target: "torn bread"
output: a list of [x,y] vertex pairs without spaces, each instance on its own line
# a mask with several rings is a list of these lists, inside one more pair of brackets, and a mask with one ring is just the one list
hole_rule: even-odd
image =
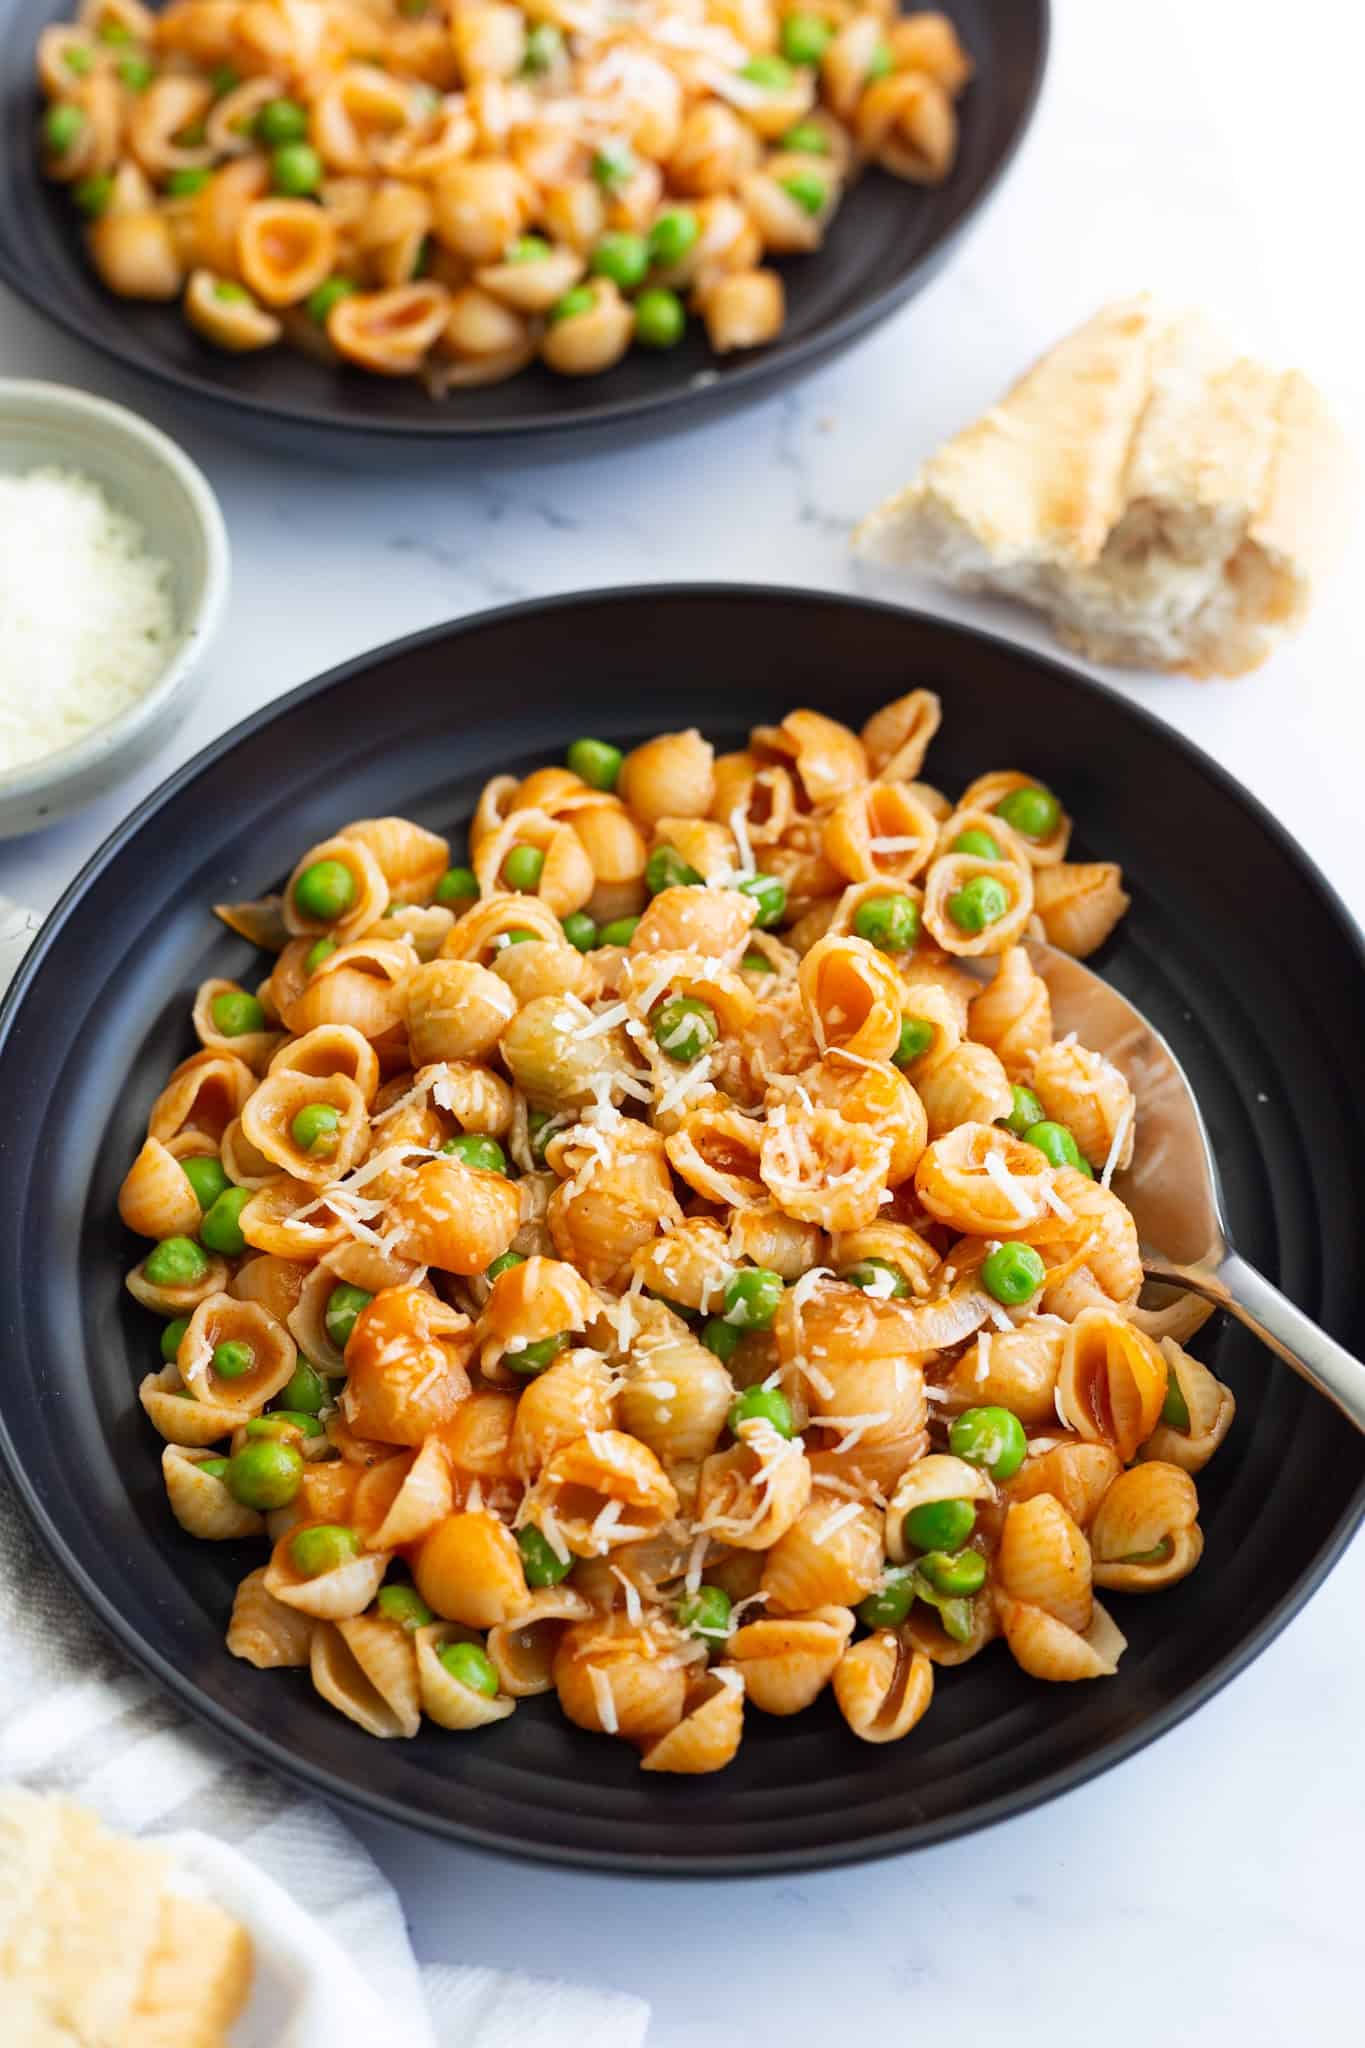
[[1042,609],[1060,639],[1093,660],[1203,675],[1239,675],[1263,663],[1281,636],[1301,623],[1344,535],[1350,469],[1343,442],[1315,388],[1298,372],[1277,373],[1237,354],[1200,316],[1165,312],[1144,296],[1107,307],[1040,360],[995,407],[936,451],[909,486],[863,521],[853,547],[868,559],[929,574],[960,589],[990,591]]
[[0,2043],[12,2048],[226,2048],[229,2027],[247,1998],[252,1969],[251,1944],[243,1928],[212,1903],[182,1898],[172,1889],[169,1859],[159,1850],[112,1835],[85,1808],[11,1787],[0,1791]]

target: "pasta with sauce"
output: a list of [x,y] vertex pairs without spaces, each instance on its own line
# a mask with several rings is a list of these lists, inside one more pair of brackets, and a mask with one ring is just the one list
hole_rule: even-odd
[[500,382],[536,361],[575,378],[607,372],[632,348],[672,349],[695,315],[716,354],[766,345],[785,325],[784,279],[772,262],[818,250],[850,184],[870,165],[918,186],[943,182],[957,152],[957,103],[973,68],[944,14],[899,15],[890,0],[524,0],[172,0],[157,14],[137,0],[81,0],[77,19],[44,28],[37,47],[41,165],[83,215],[89,260],[108,289],[127,298],[179,302],[188,325],[208,344],[239,354],[287,343],[328,362],[387,377],[421,377],[433,395]]
[[227,1647],[254,1664],[305,1670],[322,1699],[376,1737],[488,1728],[546,1692],[580,1728],[633,1742],[654,1773],[708,1773],[737,1753],[746,1712],[794,1715],[827,1691],[855,1737],[880,1744],[908,1736],[931,1706],[936,1676],[1001,1639],[1027,1673],[1060,1682],[1114,1674],[1124,1636],[1096,1594],[1155,1592],[1192,1571],[1202,1551],[1196,1476],[1232,1425],[1232,1394],[1173,1340],[1149,1333],[1133,1222],[1111,1182],[1142,1142],[1139,1109],[1117,1067],[1055,1031],[1025,944],[1037,878],[1064,873],[1070,826],[1054,794],[1021,770],[982,776],[956,805],[918,779],[940,706],[918,690],[854,730],[801,709],[720,759],[698,731],[657,735],[628,752],[583,738],[560,765],[493,779],[472,817],[467,867],[440,834],[400,818],[354,820],[303,852],[277,897],[218,908],[227,926],[271,957],[252,972],[204,981],[186,1003],[199,1046],[167,1079],[120,1193],[123,1224],[154,1242],[127,1278],[135,1299],[163,1319],[160,1362],[139,1393],[158,1433],[169,1512],[189,1535],[264,1546],[237,1595]]

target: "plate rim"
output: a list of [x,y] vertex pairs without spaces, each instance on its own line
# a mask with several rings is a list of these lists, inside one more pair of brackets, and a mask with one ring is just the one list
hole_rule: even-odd
[[29,275],[18,247],[6,241],[4,223],[0,220],[0,278],[28,307],[130,374],[145,379],[185,401],[206,403],[278,428],[358,437],[370,444],[524,444],[559,436],[577,438],[596,429],[658,428],[661,414],[679,427],[700,420],[711,407],[748,401],[785,374],[803,376],[886,320],[922,288],[996,197],[1033,126],[1049,70],[1054,33],[1053,0],[1026,0],[1036,17],[1036,50],[1033,67],[1014,131],[970,204],[901,278],[865,303],[806,337],[756,351],[722,375],[691,383],[683,390],[605,402],[590,410],[552,413],[520,423],[444,420],[435,401],[431,419],[340,418],[313,405],[286,405],[220,388],[205,376],[161,362],[135,360],[106,328],[90,329],[57,293],[49,293]]
[[[1199,1710],[1262,1654],[1316,1594],[1365,1522],[1364,1475],[1326,1544],[1251,1633],[1226,1652],[1199,1680],[1092,1755],[1043,1774],[1023,1791],[1004,1792],[968,1814],[912,1822],[883,1835],[830,1845],[680,1856],[517,1842],[477,1824],[407,1807],[361,1780],[353,1782],[246,1724],[195,1687],[191,1677],[147,1643],[79,1561],[26,1471],[12,1438],[0,1393],[0,1463],[45,1550],[107,1635],[199,1724],[227,1738],[234,1750],[333,1804],[461,1847],[553,1867],[708,1880],[840,1868],[931,1848],[1029,1812],[1124,1763]],[[902,620],[910,630],[931,628],[1042,667],[1069,688],[1095,693],[1182,754],[1246,809],[1277,849],[1315,888],[1365,977],[1365,933],[1318,864],[1261,799],[1201,746],[1128,694],[1067,661],[984,627],[861,594],[767,583],[690,580],[607,586],[522,600],[471,612],[367,649],[274,699],[204,746],[145,798],[87,859],[49,912],[0,1003],[0,1066],[17,1016],[44,959],[62,935],[90,881],[110,865],[158,811],[206,769],[271,722],[366,669],[429,645],[538,613],[614,603],[690,600],[845,606]]]

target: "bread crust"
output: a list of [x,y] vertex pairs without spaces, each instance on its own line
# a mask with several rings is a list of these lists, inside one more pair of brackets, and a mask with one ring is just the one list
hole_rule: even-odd
[[1344,544],[1352,475],[1343,440],[1317,390],[1297,371],[1280,374],[1236,353],[1199,315],[1171,315],[1145,294],[1107,307],[1035,362],[999,403],[933,453],[910,485],[869,516],[854,534],[854,550],[871,559],[936,575],[960,588],[996,590],[1046,611],[1060,639],[1095,660],[1207,675],[1237,675],[1261,664],[1282,635],[1302,622],[1317,586]]

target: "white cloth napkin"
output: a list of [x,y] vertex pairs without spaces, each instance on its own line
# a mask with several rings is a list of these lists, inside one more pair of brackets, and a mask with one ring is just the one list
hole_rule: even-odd
[[[640,1998],[460,1964],[418,1969],[398,1898],[365,1849],[327,1807],[292,1794],[264,1770],[224,1752],[107,1644],[41,1548],[8,1483],[0,1476],[0,1778],[80,1800],[124,1833],[151,1833],[173,1850],[184,1884],[213,1898],[250,1928],[256,1946],[258,1978],[249,2009],[234,2034],[235,2048],[605,2048],[642,2048],[650,2009]],[[0,992],[7,986],[41,920],[0,897]]]

